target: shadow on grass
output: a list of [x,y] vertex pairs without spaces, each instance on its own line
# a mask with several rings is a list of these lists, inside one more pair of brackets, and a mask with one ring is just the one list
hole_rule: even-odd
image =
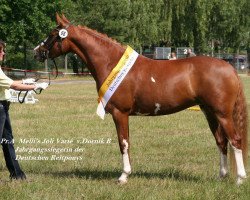
[[[69,178],[74,177],[86,179],[100,180],[105,179],[117,179],[121,175],[121,171],[115,170],[109,170],[111,171],[103,170],[98,170],[82,169],[80,170],[79,169],[72,171],[67,171],[53,172],[45,173],[55,177],[62,177]],[[150,179],[158,178],[163,179],[172,179],[180,181],[186,181],[197,182],[202,181],[202,177],[196,176],[192,174],[192,172],[188,173],[184,172],[174,169],[170,169],[158,172],[154,172],[136,171],[131,173],[130,177],[136,177]]]

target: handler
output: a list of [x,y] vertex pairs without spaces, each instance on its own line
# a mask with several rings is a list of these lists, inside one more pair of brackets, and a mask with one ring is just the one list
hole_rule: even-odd
[[11,124],[8,111],[9,109],[10,102],[8,101],[11,97],[10,93],[8,89],[10,88],[16,90],[24,91],[46,89],[49,85],[46,83],[36,83],[34,79],[28,79],[20,81],[14,81],[8,77],[4,74],[1,68],[1,63],[3,62],[5,53],[5,43],[0,39],[0,140],[3,150],[4,156],[6,163],[6,165],[10,173],[10,179],[18,179],[22,180],[26,179],[26,175],[21,169],[17,160],[16,161],[16,156],[13,141],[13,136],[12,131]]

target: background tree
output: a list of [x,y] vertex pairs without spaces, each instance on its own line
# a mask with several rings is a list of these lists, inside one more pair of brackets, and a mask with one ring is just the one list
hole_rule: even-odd
[[[5,0],[1,0],[0,15],[1,19],[0,28],[0,34],[2,39],[8,44],[7,47],[9,52],[8,54],[10,63],[7,64],[14,66],[28,68],[33,61],[29,62],[27,59],[27,48],[39,43],[39,39],[45,38],[48,33],[43,30],[48,30],[55,26],[54,20],[56,11],[60,11],[68,5],[70,5],[72,1],[54,1],[53,3],[49,3],[45,0],[11,0],[13,1]],[[19,63],[21,59],[24,63]]]
[[249,23],[247,26],[247,21],[249,21],[249,17],[247,20],[248,13],[245,11],[249,4],[246,0],[241,0],[237,1],[233,0],[222,1],[218,0],[212,0],[209,4],[209,11],[207,15],[208,22],[207,27],[208,25],[208,30],[206,35],[209,40],[213,40],[219,41],[219,46],[228,52],[230,47],[235,53],[239,48],[244,39],[246,42],[248,39],[243,37],[249,29]]
[[33,47],[38,43],[40,39],[44,39],[48,32],[55,27],[55,12],[63,12],[75,24],[85,25],[100,32],[104,33],[124,44],[129,44],[141,52],[145,47],[164,46],[178,47],[185,46],[194,47],[196,53],[206,53],[217,52],[220,50],[227,52],[239,52],[246,49],[250,52],[249,45],[250,41],[249,37],[250,23],[249,13],[250,5],[248,0],[174,0],[88,0],[69,0],[61,1],[57,0],[49,2],[45,0],[1,0],[0,15],[0,30],[1,38],[8,43],[9,58],[11,66],[17,66],[22,64],[24,67],[31,66],[34,60],[29,62],[24,52],[26,48]]
[[156,43],[160,40],[159,29],[160,31],[159,25],[161,10],[162,5],[163,7],[163,2],[160,0],[151,1],[153,0],[122,0],[118,1],[114,0],[105,0],[101,1],[97,0],[79,0],[75,6],[74,18],[81,24],[84,24],[103,33],[105,33],[109,36],[118,40],[123,43],[129,43],[134,47],[141,50],[144,45],[150,45]]
[[131,42],[138,48],[142,51],[142,47],[145,46],[150,46],[155,44],[159,45],[160,41],[164,39],[161,35],[160,33],[161,28],[160,26],[161,8],[164,6],[163,1],[159,0],[133,0],[135,1],[131,1],[131,14],[130,18],[131,36]]
[[130,22],[129,24],[130,13],[129,2],[126,0],[118,0],[120,1],[112,0],[101,0],[103,1],[95,0],[78,0],[74,6],[74,10],[72,15],[72,10],[66,10],[67,16],[71,17],[76,20],[74,23],[78,23],[82,25],[85,25],[93,29],[106,34],[111,37],[121,42],[128,42],[129,38],[129,28]]
[[249,67],[249,73],[250,71],[250,16],[249,12],[250,8],[250,5],[248,1],[244,1],[246,2],[244,3],[241,12],[242,10],[241,21],[241,29],[240,34],[241,32],[241,38],[240,43],[241,41],[241,46],[242,48],[247,50],[248,59]]

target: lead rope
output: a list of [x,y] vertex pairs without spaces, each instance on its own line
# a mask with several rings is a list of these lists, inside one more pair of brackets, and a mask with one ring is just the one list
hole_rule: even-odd
[[[21,98],[20,94],[21,95],[23,91],[20,91],[18,94],[18,101],[21,105],[22,104],[25,102],[25,98],[27,97],[29,91],[25,91],[24,96]],[[58,74],[58,67],[56,63],[55,59],[52,59],[53,62],[56,69],[56,74],[55,78],[57,78]],[[48,77],[49,81],[48,85],[51,85],[51,74],[53,73],[52,69],[50,73],[49,71],[49,75]],[[41,94],[41,93],[43,89],[39,89],[41,90],[36,91],[38,90],[32,90],[37,94]],[[39,80],[39,79],[38,77],[35,81],[35,82]]]
[[[22,98],[21,98],[20,94],[21,95],[23,91],[19,91],[18,95],[17,99],[18,97],[18,101],[21,105],[22,104],[25,102],[25,98],[27,97],[29,91],[25,91],[25,92]],[[36,90],[32,90],[37,94],[41,94],[42,90],[41,88],[38,92]],[[35,79],[35,82],[39,80],[40,79]]]
[[22,93],[22,91],[19,91],[18,96],[18,100],[20,104],[24,103],[26,97],[28,93],[28,91],[26,91],[22,99],[21,100],[20,96]]
[[[52,59],[53,62],[56,69],[56,74],[55,78],[57,78],[58,74],[58,67],[56,63],[55,59]],[[50,75],[49,77],[49,86],[50,84]],[[52,73],[53,73],[53,72],[52,71]]]

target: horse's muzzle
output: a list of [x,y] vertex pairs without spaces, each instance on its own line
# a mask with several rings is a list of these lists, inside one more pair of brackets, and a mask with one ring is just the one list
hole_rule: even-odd
[[44,62],[48,57],[48,52],[46,51],[41,50],[40,48],[41,47],[37,48],[34,49],[35,53],[34,58],[40,62]]

